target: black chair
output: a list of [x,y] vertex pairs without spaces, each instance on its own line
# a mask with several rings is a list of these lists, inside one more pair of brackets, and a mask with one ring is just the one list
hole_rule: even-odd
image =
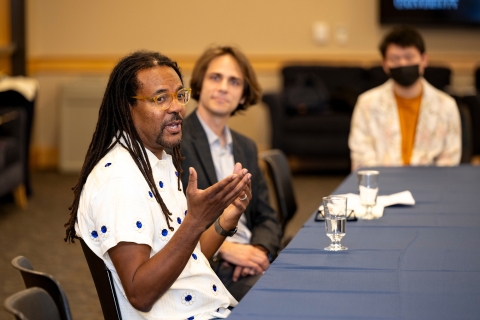
[[466,96],[460,98],[463,103],[468,106],[472,124],[472,151],[473,155],[480,155],[480,91],[476,95]]
[[4,305],[5,309],[10,313],[14,315],[17,320],[60,320],[61,318],[56,305],[51,296],[43,289],[37,287],[33,287],[21,291],[10,296],[5,300]]
[[473,139],[474,137],[473,132],[472,119],[470,111],[468,106],[463,98],[456,97],[454,96],[458,107],[461,121],[461,125],[462,135],[461,134],[462,142],[462,146],[461,163],[470,163],[473,155],[473,148],[474,144]]
[[16,204],[23,209],[27,208],[28,202],[26,193],[25,176],[26,172],[24,170],[28,158],[25,149],[27,143],[26,126],[27,119],[25,110],[19,107],[4,107],[0,109],[0,197],[6,196],[13,194]]
[[67,298],[62,288],[56,279],[46,273],[35,271],[27,258],[19,255],[18,257],[14,258],[11,263],[13,267],[20,271],[24,281],[26,288],[39,287],[45,290],[51,297],[55,303],[60,315],[60,319],[65,320],[70,320],[72,319]]
[[96,255],[86,244],[80,237],[80,242],[86,259],[96,288],[105,320],[113,320],[122,319],[119,305],[114,285],[114,280],[110,271],[106,266],[103,260]]
[[282,225],[282,229],[285,230],[286,225],[292,218],[297,210],[297,206],[293,189],[290,169],[285,155],[281,150],[275,149],[260,152],[259,158],[265,161],[268,175],[273,184],[280,224]]
[[22,165],[22,182],[25,187],[27,196],[31,194],[30,172],[28,159],[30,158],[30,147],[34,117],[35,99],[32,101],[27,100],[22,94],[14,90],[0,91],[0,110],[7,108],[11,108],[20,109],[24,115],[22,122],[22,132],[25,141],[19,146],[21,148],[26,160]]
[[476,67],[474,78],[475,76],[475,87],[477,91],[477,94],[480,94],[480,67],[478,67],[477,69]]

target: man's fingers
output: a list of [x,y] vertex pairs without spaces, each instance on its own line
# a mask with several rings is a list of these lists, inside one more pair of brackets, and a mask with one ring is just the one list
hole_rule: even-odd
[[242,167],[241,163],[238,162],[236,163],[235,164],[233,172],[234,174],[238,174],[240,171],[241,169],[242,171]]
[[234,174],[220,181],[216,184],[207,189],[212,195],[217,196],[225,201],[225,203],[231,203],[235,197],[240,197],[245,187],[251,176],[246,169],[242,169],[239,174]]
[[264,273],[262,272],[266,270],[267,269],[263,269],[259,264],[253,264],[251,268],[250,274],[252,275],[259,274]]
[[250,200],[252,197],[251,182],[250,178],[247,182],[247,185],[245,189],[244,190],[245,193]]
[[228,187],[224,189],[226,193],[224,197],[230,201],[228,202],[232,202],[236,197],[242,198],[246,195],[245,190],[246,186],[250,180],[252,174],[248,173],[236,184],[237,185],[233,184]]
[[234,282],[238,281],[238,279],[240,276],[242,272],[243,267],[240,266],[236,266],[233,273],[232,279]]
[[251,258],[254,263],[261,268],[261,272],[267,270],[270,265],[270,263],[267,256],[264,252],[257,248],[253,248],[255,249],[255,253]]
[[242,271],[242,277],[245,277],[252,274],[250,273],[255,270],[254,269],[248,268],[243,268]]
[[268,260],[268,259],[264,261],[260,264],[262,269],[264,269],[261,271],[266,271],[268,268],[270,264],[270,262]]
[[187,188],[187,193],[194,193],[198,190],[197,187],[197,175],[196,170],[192,167],[190,167],[189,170],[189,180]]

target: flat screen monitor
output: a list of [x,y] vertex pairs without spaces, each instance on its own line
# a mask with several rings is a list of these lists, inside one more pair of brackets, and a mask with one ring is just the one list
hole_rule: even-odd
[[446,27],[455,26],[469,26],[480,27],[480,0],[378,0],[380,12],[380,24],[409,24],[419,26]]

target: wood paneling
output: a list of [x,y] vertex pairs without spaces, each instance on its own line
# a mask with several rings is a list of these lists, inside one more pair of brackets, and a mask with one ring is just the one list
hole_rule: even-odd
[[[381,59],[378,53],[374,52],[370,54],[337,54],[333,55],[329,54],[317,55],[249,55],[249,59],[257,72],[277,72],[284,66],[290,64],[316,64],[342,66],[356,66],[367,67],[377,65],[381,63]],[[28,60],[28,69],[30,76],[40,72],[55,73],[110,73],[115,65],[121,57],[107,56],[86,56],[82,57],[66,56],[45,56],[41,57],[33,57]],[[480,65],[480,56],[476,54],[446,53],[437,53],[429,53],[431,65],[440,65],[449,67],[454,71],[467,72]],[[177,61],[182,70],[189,72],[192,70],[198,56],[190,55],[178,55],[172,54],[168,56]]]

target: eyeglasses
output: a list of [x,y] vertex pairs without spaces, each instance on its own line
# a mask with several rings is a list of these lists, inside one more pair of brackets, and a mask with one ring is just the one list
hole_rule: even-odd
[[189,102],[191,95],[191,89],[184,88],[179,90],[175,93],[163,93],[153,97],[137,96],[131,97],[140,100],[148,100],[153,102],[162,110],[167,110],[170,106],[173,100],[176,99],[180,105],[185,105]]

